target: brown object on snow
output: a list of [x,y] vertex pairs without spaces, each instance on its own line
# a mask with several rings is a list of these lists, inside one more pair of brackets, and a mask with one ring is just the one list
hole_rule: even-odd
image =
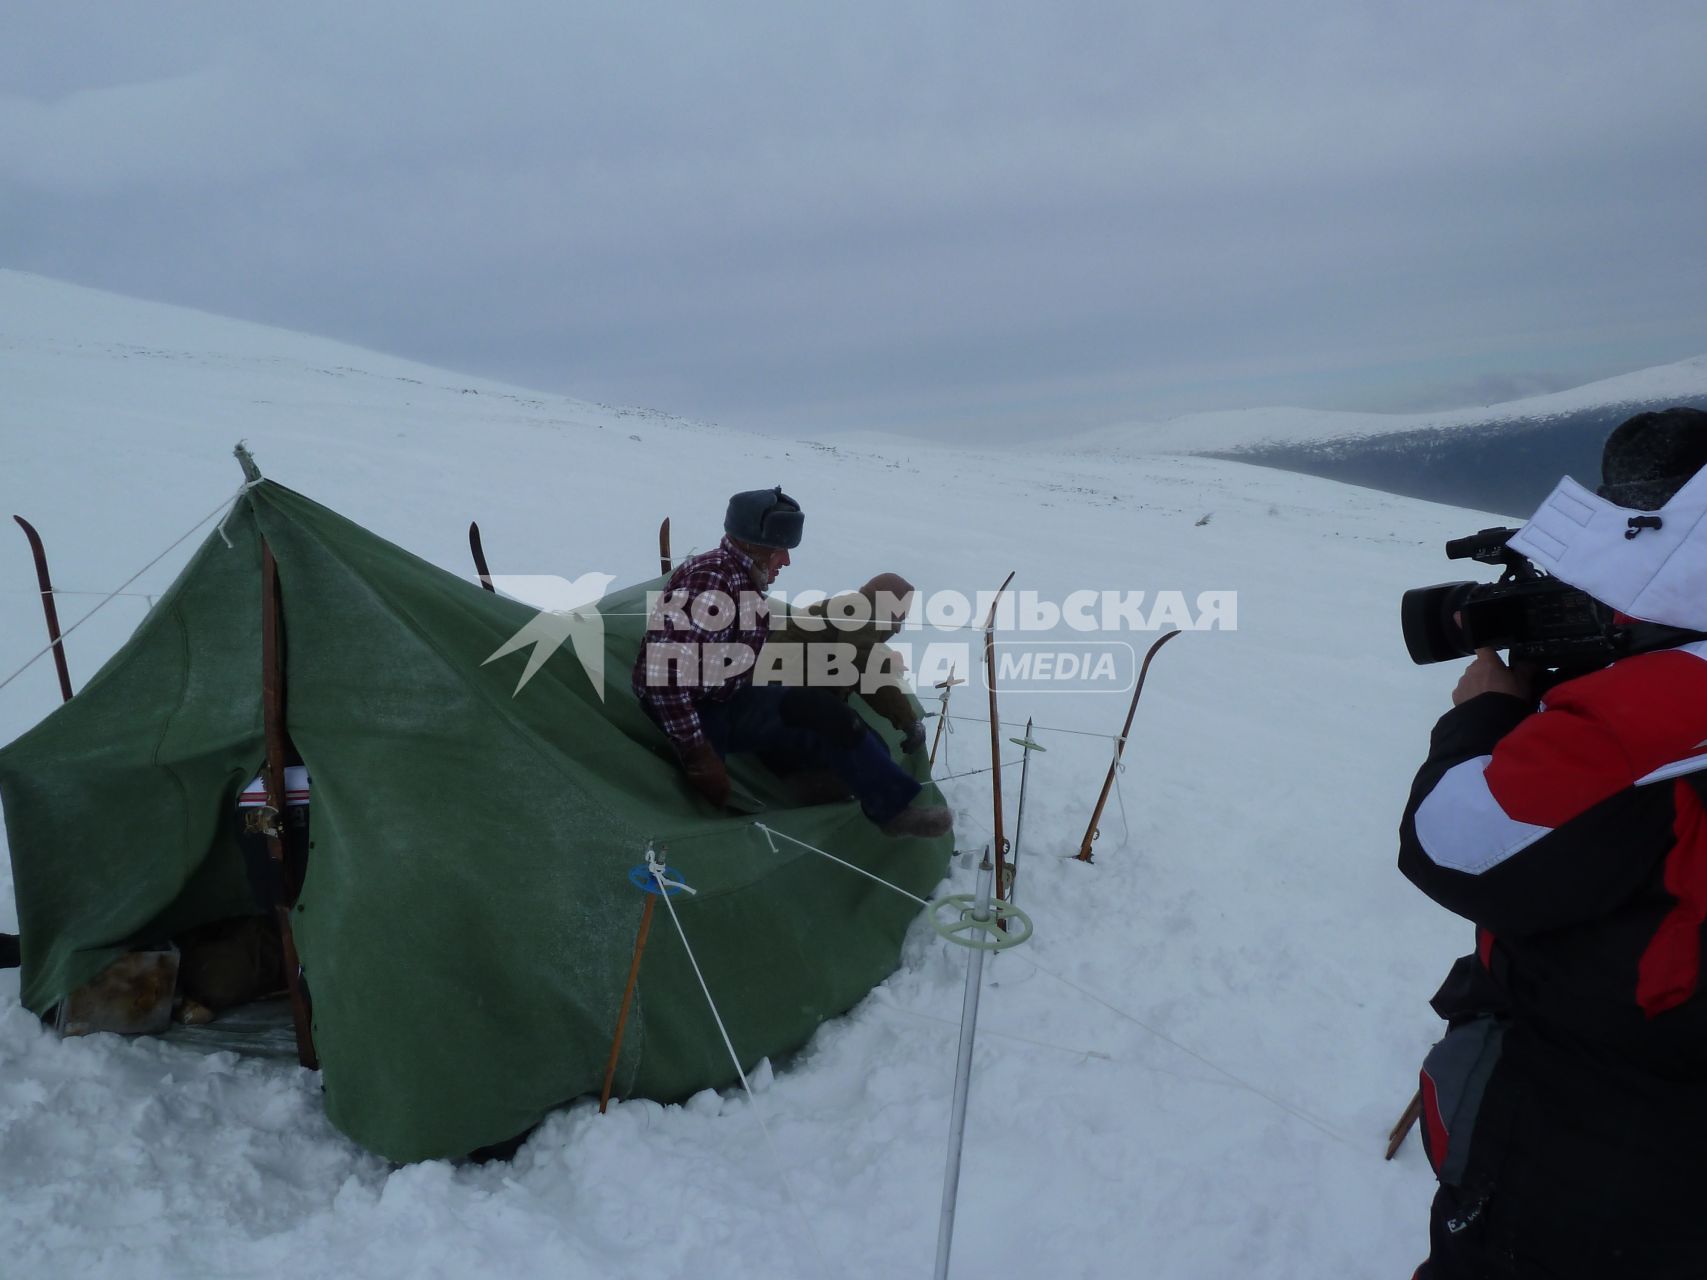
[[64,1036],[78,1036],[100,1032],[127,1034],[157,1034],[165,1030],[169,1024],[179,962],[179,951],[171,947],[160,950],[133,952],[120,957],[88,983],[72,992],[59,1006],[55,1026]]

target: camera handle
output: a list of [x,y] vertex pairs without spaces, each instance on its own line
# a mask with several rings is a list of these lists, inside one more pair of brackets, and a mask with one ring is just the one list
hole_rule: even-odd
[[1489,566],[1499,566],[1502,570],[1502,583],[1534,579],[1544,576],[1528,559],[1508,546],[1509,540],[1520,530],[1510,527],[1492,527],[1464,537],[1450,540],[1444,545],[1447,559],[1470,559]]

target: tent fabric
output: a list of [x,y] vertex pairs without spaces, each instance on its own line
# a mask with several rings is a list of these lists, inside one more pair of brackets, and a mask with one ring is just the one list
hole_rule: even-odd
[[[597,606],[604,619],[605,696],[601,699],[571,645],[563,644],[518,692],[528,650],[486,661],[534,617],[534,610],[435,567],[283,486],[264,481],[249,489],[124,646],[73,699],[0,752],[0,779],[23,942],[23,1002],[42,1014],[124,951],[215,919],[256,911],[238,849],[237,798],[264,760],[260,688],[260,562],[263,537],[279,564],[288,734],[312,775],[311,857],[292,925],[310,993],[328,1117],[356,1142],[396,1162],[456,1156],[521,1134],[556,1106],[599,1089],[644,899],[628,876],[652,841],[696,894],[671,899],[745,1067],[802,1045],[822,1021],[846,1011],[895,968],[917,905],[859,875],[757,829],[751,815],[715,813],[687,791],[659,733],[626,688],[652,580],[608,596]],[[617,1094],[671,1101],[735,1081],[734,1070],[675,930],[660,912],[651,931],[617,1076]],[[761,821],[925,896],[944,876],[953,841],[883,838],[850,802],[799,809],[757,761],[733,758],[732,778],[766,805]],[[896,734],[867,713],[887,742]]]

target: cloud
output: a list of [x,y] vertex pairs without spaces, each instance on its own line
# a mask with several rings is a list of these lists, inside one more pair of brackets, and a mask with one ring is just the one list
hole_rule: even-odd
[[11,183],[80,194],[143,185],[167,188],[242,181],[299,164],[310,150],[312,112],[305,96],[283,81],[270,84],[261,93],[239,66],[214,66],[161,79],[78,90],[48,103],[17,96],[0,96],[0,170]]
[[294,6],[209,12],[200,3],[109,9],[91,41],[89,16],[55,6],[14,18],[27,56],[1,51],[0,145],[0,255],[11,265],[298,327],[573,393],[765,427],[912,426],[989,414],[1122,418],[1180,396],[1213,407],[1295,374],[1323,384],[1347,371],[1485,355],[1490,374],[1583,367],[1549,352],[1646,334],[1660,360],[1707,346],[1696,302],[1707,275],[1696,246],[1707,178],[1697,161],[1707,10],[1666,1],[1619,13],[1579,0],[1539,8],[1455,0],[1423,10],[1331,0],[1304,12],[1253,5],[1068,3],[1046,9],[976,3],[600,7],[510,3],[442,11],[383,0],[357,7],[309,0]]

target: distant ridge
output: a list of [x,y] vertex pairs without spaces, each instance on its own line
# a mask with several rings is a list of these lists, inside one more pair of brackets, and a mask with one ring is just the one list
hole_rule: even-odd
[[1678,405],[1707,409],[1707,357],[1698,357],[1552,393],[1491,406],[1432,414],[1390,415],[1280,409],[1192,415],[1157,425],[1136,424],[1083,437],[1079,446],[1092,452],[1189,454],[1227,459],[1327,478],[1405,496],[1505,514],[1520,519],[1530,514],[1563,474],[1592,486],[1598,483],[1601,447],[1613,426],[1636,413]]
[[1503,418],[1462,426],[1421,428],[1378,435],[1264,445],[1202,453],[1332,479],[1398,494],[1526,518],[1541,502],[1561,475],[1570,475],[1591,487],[1598,483],[1602,445],[1612,428],[1633,414],[1683,404],[1707,410],[1707,393],[1691,396],[1624,401],[1534,418]]

